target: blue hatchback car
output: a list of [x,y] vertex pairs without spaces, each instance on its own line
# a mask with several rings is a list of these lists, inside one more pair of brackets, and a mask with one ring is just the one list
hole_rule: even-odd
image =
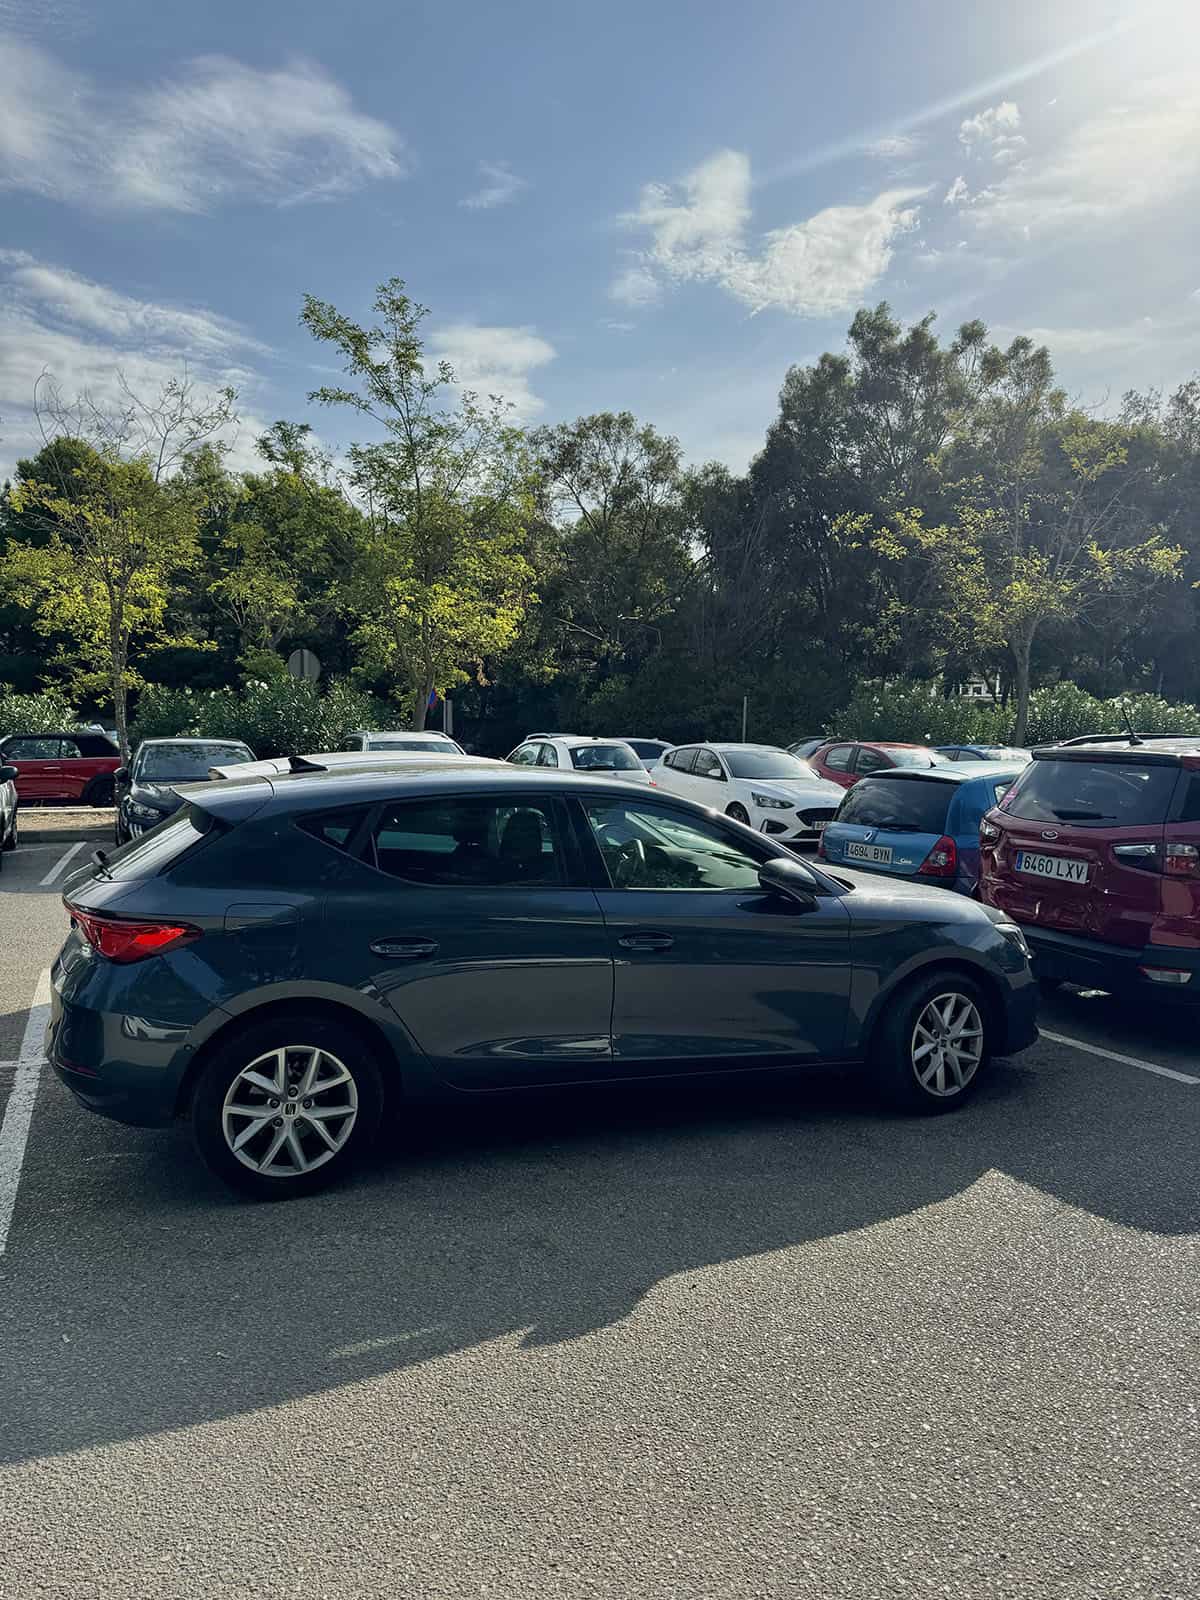
[[966,895],[975,895],[980,873],[979,834],[981,818],[1001,800],[1023,770],[1025,763],[963,763],[931,769],[893,768],[865,776],[849,791],[822,835],[819,853],[827,862],[948,887]]

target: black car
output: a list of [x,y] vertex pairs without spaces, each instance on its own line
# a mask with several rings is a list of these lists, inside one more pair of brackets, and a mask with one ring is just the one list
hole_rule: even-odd
[[874,1088],[908,1111],[948,1111],[971,1094],[990,1056],[1021,1050],[1036,1039],[1036,989],[1021,933],[1006,916],[963,898],[849,871],[822,871],[727,817],[619,780],[546,769],[442,765],[235,779],[191,790],[179,814],[67,882],[71,930],[55,966],[48,1052],[59,1077],[88,1108],[147,1127],[189,1114],[202,1155],[230,1184],[263,1196],[306,1192],[337,1176],[369,1144],[386,1104],[535,1087],[846,1062],[861,1066]]
[[253,751],[241,741],[223,741],[179,737],[143,740],[129,767],[118,769],[114,775],[117,804],[115,839],[118,846],[144,833],[178,810],[183,802],[175,785],[208,780],[210,768],[255,760]]

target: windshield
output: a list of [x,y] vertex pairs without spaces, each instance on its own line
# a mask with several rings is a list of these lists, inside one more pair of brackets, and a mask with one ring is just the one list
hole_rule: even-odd
[[1133,827],[1164,824],[1179,770],[1171,765],[1043,759],[1031,762],[1001,802],[1001,809],[1015,817],[1040,822]]
[[392,751],[445,754],[462,754],[460,747],[453,741],[448,738],[443,739],[387,738],[373,738],[366,743],[369,752],[385,752]]
[[197,743],[147,747],[138,756],[133,773],[134,782],[164,782],[208,779],[210,767],[244,763],[254,759],[251,751],[242,744]]
[[581,770],[640,770],[641,765],[631,749],[623,744],[593,744],[571,748],[572,765]]
[[951,764],[948,757],[926,747],[905,747],[885,746],[887,756],[895,766],[925,768]]
[[806,762],[781,750],[726,750],[722,752],[733,777],[741,779],[780,780],[815,780],[817,775]]
[[836,815],[836,821],[899,831],[912,831],[940,835],[944,832],[949,805],[956,787],[944,780],[894,779],[878,776],[864,778],[848,792]]

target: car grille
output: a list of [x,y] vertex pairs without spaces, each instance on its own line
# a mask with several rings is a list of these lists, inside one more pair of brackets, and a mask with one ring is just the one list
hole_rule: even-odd
[[835,812],[833,807],[814,807],[798,810],[797,815],[805,825],[811,828],[814,823],[823,821],[827,822],[833,819]]

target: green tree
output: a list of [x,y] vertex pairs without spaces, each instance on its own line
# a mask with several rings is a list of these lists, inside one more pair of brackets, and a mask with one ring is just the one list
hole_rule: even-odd
[[502,403],[458,391],[449,363],[427,364],[420,331],[428,309],[413,303],[395,277],[379,287],[374,303],[377,322],[364,329],[316,297],[306,296],[300,320],[317,339],[338,349],[353,386],[320,388],[310,397],[322,404],[350,407],[382,430],[382,441],[352,445],[348,453],[351,490],[364,509],[363,527],[345,599],[363,672],[381,675],[411,699],[413,727],[423,728],[430,697],[466,681],[486,657],[511,647],[527,609],[536,599],[526,548],[532,507],[529,464],[523,440]]

